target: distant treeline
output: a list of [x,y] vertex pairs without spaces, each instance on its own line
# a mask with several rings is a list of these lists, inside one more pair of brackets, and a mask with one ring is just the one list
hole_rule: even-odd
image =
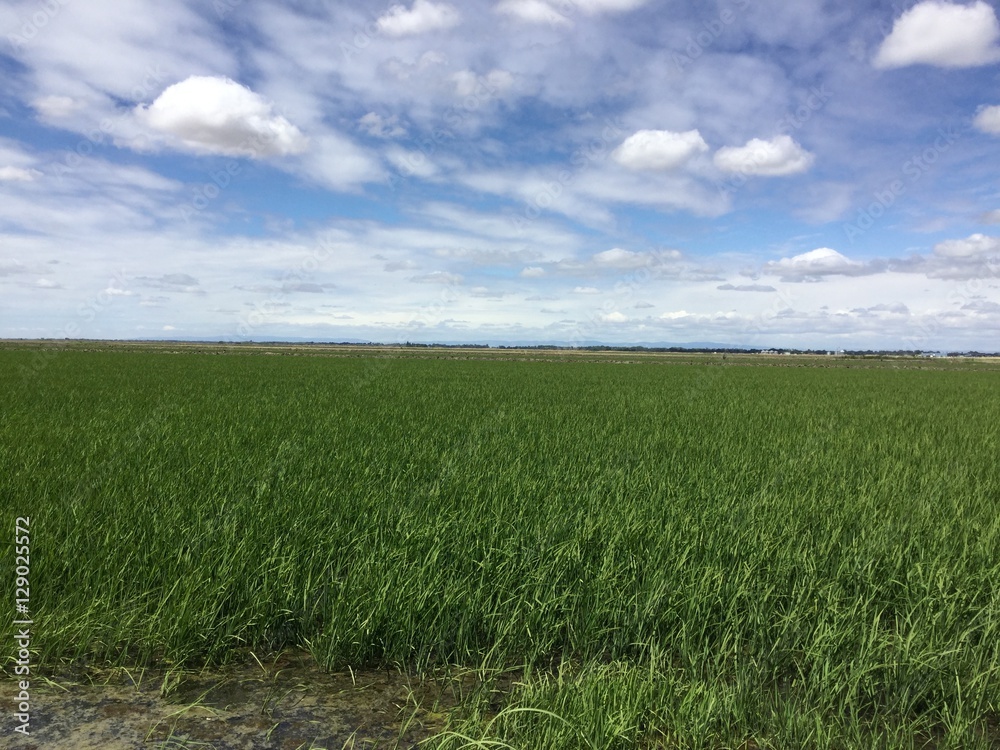
[[[868,357],[921,357],[936,356],[959,357],[1000,357],[1000,352],[982,352],[976,351],[943,353],[919,350],[842,350],[783,348],[762,348],[678,346],[662,347],[637,345],[633,346],[617,345],[581,345],[577,346],[550,344],[520,345],[459,344],[406,342],[400,343],[362,342],[311,342],[297,342],[297,345],[313,345],[367,347],[399,346],[411,348],[481,349],[514,350],[616,352],[677,353],[704,354],[763,354]],[[252,345],[270,344],[279,345],[288,342],[246,342]]]

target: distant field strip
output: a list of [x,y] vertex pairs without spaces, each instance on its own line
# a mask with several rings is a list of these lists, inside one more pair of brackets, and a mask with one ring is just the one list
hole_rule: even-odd
[[[120,664],[225,662],[248,648],[267,651],[301,644],[326,667],[395,665],[429,674],[446,665],[474,668],[488,680],[508,669],[516,679],[499,701],[487,689],[468,696],[441,745],[461,747],[459,735],[526,748],[1000,747],[1000,372],[827,368],[600,362],[337,357],[171,355],[163,352],[61,351],[25,376],[30,350],[0,350],[0,500],[9,534],[0,554],[4,571],[14,571],[13,517],[30,514],[34,664],[45,666],[72,659]],[[9,617],[2,626],[5,662],[15,658]]]

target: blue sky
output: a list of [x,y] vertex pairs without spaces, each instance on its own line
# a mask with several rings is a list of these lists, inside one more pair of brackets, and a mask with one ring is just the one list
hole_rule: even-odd
[[998,350],[1000,328],[1000,26],[995,5],[985,2],[884,3],[756,0],[686,3],[637,0],[540,0],[336,2],[7,0],[0,13],[0,337],[283,339],[524,343],[721,343],[750,346]]

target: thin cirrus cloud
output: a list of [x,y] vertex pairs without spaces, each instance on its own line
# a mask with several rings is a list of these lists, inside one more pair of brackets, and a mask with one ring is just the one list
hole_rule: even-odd
[[135,279],[140,285],[152,288],[174,292],[195,293],[202,293],[199,281],[191,275],[183,273],[173,273],[156,277],[140,276]]
[[22,274],[27,273],[29,269],[22,262],[15,260],[6,260],[0,259],[0,277],[11,276],[17,274]]
[[451,28],[459,23],[460,17],[458,12],[453,6],[443,3],[435,3],[428,0],[415,0],[411,8],[400,5],[394,5],[376,21],[377,28],[389,36],[399,37],[419,34]]
[[226,77],[206,76],[192,76],[168,87],[149,105],[140,105],[135,111],[137,119],[155,131],[168,137],[184,149],[197,152],[258,158],[302,153],[308,148],[308,140],[298,128],[274,110],[273,105],[248,88]]
[[665,249],[649,252],[638,252],[616,247],[594,254],[592,260],[596,269],[609,269],[628,270],[642,268],[652,270],[660,270],[674,265],[683,258],[681,252],[673,249]]
[[374,112],[370,112],[362,116],[358,121],[358,125],[371,136],[376,138],[385,139],[401,137],[407,134],[406,128],[400,123],[398,115],[392,115],[384,117]]
[[51,119],[57,119],[69,116],[80,109],[80,103],[68,96],[49,95],[37,98],[31,104],[43,117]]
[[788,135],[780,135],[770,140],[754,138],[742,147],[722,147],[714,154],[714,163],[720,169],[726,172],[764,176],[783,176],[797,174],[808,171],[815,161],[815,156],[804,149]]
[[28,182],[33,181],[42,174],[37,170],[14,166],[2,166],[0,169],[0,181],[15,182]]
[[491,96],[497,96],[502,94],[510,88],[514,82],[514,76],[508,71],[495,69],[481,76],[470,70],[458,71],[450,77],[455,86],[455,94],[460,97],[469,97],[485,91]]
[[896,20],[891,31],[879,48],[873,61],[874,67],[884,69],[923,64],[947,68],[960,68],[980,66],[1000,61],[1000,26],[992,6],[980,0],[970,5],[963,5],[937,0],[925,0],[906,11]]
[[434,271],[429,273],[412,277],[409,280],[413,282],[428,284],[455,285],[463,282],[463,275],[442,271]]
[[708,146],[697,129],[683,132],[676,132],[665,130],[640,130],[627,138],[612,154],[612,158],[618,163],[632,170],[671,170],[679,167],[696,155],[708,151]]

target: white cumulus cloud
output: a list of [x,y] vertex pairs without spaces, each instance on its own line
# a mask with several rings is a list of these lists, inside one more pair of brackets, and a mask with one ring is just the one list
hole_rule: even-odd
[[156,131],[175,138],[184,147],[192,151],[258,158],[301,153],[308,147],[308,141],[298,128],[273,110],[273,105],[248,88],[226,77],[192,76],[165,89],[150,106],[141,105],[135,110],[138,119]]
[[650,260],[649,256],[640,253],[619,248],[614,248],[597,253],[593,256],[593,260],[600,265],[612,268],[623,269],[634,268],[644,266],[649,264]]
[[557,11],[548,3],[541,0],[505,0],[497,6],[497,11],[514,17],[527,23],[544,23],[556,25],[564,25],[570,23],[569,19]]
[[985,106],[979,109],[973,123],[976,128],[985,133],[996,135],[1000,135],[1000,105],[994,105],[992,106]]
[[876,68],[895,68],[917,64],[925,64],[948,68],[974,67],[1000,61],[1000,28],[993,7],[981,0],[969,5],[956,4],[939,0],[924,0],[906,11],[896,20],[890,33],[883,42],[873,60]]
[[451,28],[459,22],[459,14],[454,7],[445,3],[435,3],[428,0],[415,0],[410,10],[402,5],[394,5],[376,21],[378,29],[388,35],[397,37],[424,33],[430,31]]
[[536,278],[544,276],[545,272],[543,268],[535,266],[530,266],[522,269],[520,276],[524,278]]
[[834,249],[828,248],[819,248],[814,250],[766,264],[765,270],[770,273],[779,275],[790,280],[796,280],[805,277],[814,277],[836,275],[860,275],[867,272],[865,264],[851,260]]
[[634,9],[646,4],[647,0],[575,0],[570,7],[576,7],[586,13],[595,14],[609,12],[623,12]]
[[772,176],[781,176],[801,173],[806,171],[814,164],[815,156],[804,149],[788,135],[780,135],[770,140],[753,138],[743,147],[722,147],[714,154],[714,162],[717,167],[724,171],[749,175]]
[[708,150],[708,146],[697,129],[683,132],[676,132],[665,130],[640,130],[630,136],[612,153],[612,157],[621,165],[634,170],[668,170],[677,168],[697,154]]
[[997,254],[1000,254],[1000,238],[976,233],[964,239],[946,240],[934,246],[933,250],[936,255],[948,258],[975,258]]
[[581,12],[587,15],[594,15],[629,11],[645,4],[649,0],[575,0],[571,3],[560,0],[504,0],[497,5],[497,11],[507,14],[527,23],[544,23],[556,25],[563,25],[571,23],[568,16],[575,12]]

